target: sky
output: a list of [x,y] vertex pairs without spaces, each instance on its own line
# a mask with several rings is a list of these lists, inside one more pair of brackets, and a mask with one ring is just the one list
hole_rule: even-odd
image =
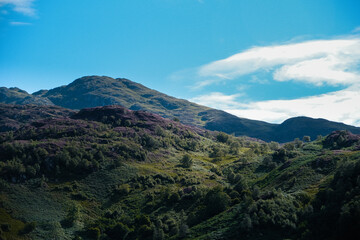
[[43,89],[48,89],[67,84],[82,76],[95,75],[129,79],[169,95],[226,111],[240,117],[279,123],[291,117],[302,116],[327,119],[360,127],[360,1],[356,0],[120,0],[0,0],[0,86],[22,88],[30,93]]

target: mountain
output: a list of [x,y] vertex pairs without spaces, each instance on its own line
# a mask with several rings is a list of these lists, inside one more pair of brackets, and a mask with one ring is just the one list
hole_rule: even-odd
[[30,94],[25,91],[15,87],[13,88],[0,87],[0,103],[13,104],[26,104],[47,105],[53,105],[53,104],[49,99],[42,97],[35,96]]
[[309,136],[313,139],[315,139],[320,135],[324,136],[334,131],[339,130],[347,130],[356,134],[360,134],[360,128],[348,125],[342,123],[334,122],[321,118],[317,119],[306,117],[294,117],[287,120],[273,128],[273,137],[270,137],[266,140],[270,140],[280,142],[286,142],[292,140],[296,138],[300,138],[303,136]]
[[39,97],[44,97],[50,100],[56,105],[72,109],[79,109],[91,107],[110,105],[120,105],[133,110],[144,110],[155,113],[167,118],[178,118],[183,123],[189,125],[193,125],[213,130],[223,131],[229,133],[233,133],[237,135],[244,135],[254,137],[260,137],[267,133],[273,125],[265,122],[240,118],[220,110],[213,109],[190,102],[186,100],[175,98],[148,88],[142,85],[123,78],[116,79],[108,77],[88,76],[76,80],[68,85],[52,89],[48,91],[43,90],[32,94]]
[[354,133],[360,133],[360,128],[355,127],[322,119],[314,119],[305,117],[293,118],[287,120],[281,124],[271,124],[266,122],[241,118],[220,110],[214,109],[196,104],[182,99],[178,99],[148,88],[142,85],[126,79],[95,76],[86,76],[78,79],[68,85],[59,87],[49,90],[41,90],[31,95],[22,90],[13,88],[11,89],[2,88],[2,91],[7,93],[0,98],[0,102],[20,104],[33,103],[39,102],[43,104],[54,104],[65,108],[74,109],[78,109],[109,105],[119,105],[134,110],[143,110],[158,114],[164,117],[172,119],[177,118],[184,124],[196,126],[215,131],[221,131],[238,136],[247,136],[268,141],[288,142],[307,135],[313,139],[320,135],[326,135],[335,130],[348,130]]
[[[2,113],[16,109],[6,115],[0,114],[0,119],[12,120],[17,127],[0,133],[0,239],[26,240],[31,239],[100,240],[124,239],[128,240],[179,239],[247,239],[251,240],[266,239],[356,239],[360,227],[359,214],[360,136],[346,131],[337,131],[311,142],[296,141],[282,145],[255,141],[249,138],[237,137],[192,126],[185,125],[149,112],[130,110],[120,106],[108,106],[83,109],[77,112],[56,106],[12,105],[1,104]],[[5,121],[0,121],[1,128]]]
[[177,99],[151,89],[147,88],[140,84],[121,78],[115,79],[108,77],[89,76],[78,79],[68,85],[52,89],[48,91],[43,91],[35,92],[33,95],[40,97],[45,97],[49,99],[56,105],[72,109],[78,109],[109,105],[120,105],[133,110],[145,110],[153,112],[165,117],[170,118],[179,117],[185,124],[200,125],[204,125],[203,121],[197,116],[198,112],[206,111],[210,108],[200,106],[185,100]]

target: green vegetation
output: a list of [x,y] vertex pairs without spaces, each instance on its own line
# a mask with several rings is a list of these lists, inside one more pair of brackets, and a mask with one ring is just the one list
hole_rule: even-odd
[[325,137],[319,137],[314,141],[296,139],[283,145],[273,142],[268,143],[244,137],[236,137],[219,132],[212,132],[179,123],[145,112],[130,111],[117,105],[82,110],[67,118],[59,114],[54,118],[38,119],[28,124],[14,119],[21,127],[16,130],[7,130],[0,133],[0,235],[1,239],[104,239],[288,239],[354,239],[360,226],[360,137],[345,131],[337,131]]
[[189,168],[193,165],[193,161],[190,155],[186,154],[182,157],[182,158],[180,162],[181,162],[182,166],[185,168]]

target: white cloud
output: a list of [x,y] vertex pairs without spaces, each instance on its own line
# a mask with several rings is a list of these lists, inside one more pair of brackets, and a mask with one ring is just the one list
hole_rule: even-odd
[[20,26],[31,25],[31,23],[23,22],[10,22],[11,25]]
[[360,63],[360,38],[354,38],[327,40],[316,40],[299,43],[261,47],[255,47],[221,60],[215,61],[198,68],[198,76],[205,78],[217,78],[225,80],[233,79],[243,75],[253,73],[259,71],[273,71],[273,79],[279,81],[287,81],[292,80],[308,82],[316,85],[320,85],[325,83],[331,85],[350,85],[360,81],[360,73],[353,67]]
[[[306,116],[316,118],[323,118],[333,121],[342,122],[360,127],[360,38],[358,34],[341,38],[328,40],[316,40],[272,46],[254,47],[224,59],[212,62],[198,68],[196,73],[200,80],[193,85],[202,87],[216,83],[229,81],[248,74],[247,79],[248,83],[271,84],[271,79],[268,74],[272,75],[272,81],[296,81],[319,86],[325,84],[335,86],[344,86],[345,89],[320,95],[287,100],[280,100],[254,101],[247,103],[242,103],[238,100],[239,94],[228,95],[218,92],[196,97],[190,100],[200,104],[223,110],[240,117],[276,123],[280,123],[289,118],[299,116]],[[262,76],[266,76],[262,82]],[[358,27],[355,31],[360,31]]]
[[0,7],[6,5],[11,5],[13,6],[13,10],[22,14],[29,16],[34,16],[36,15],[35,10],[33,7],[33,4],[34,0],[0,0]]
[[199,96],[192,99],[190,99],[190,101],[198,103],[202,105],[209,106],[214,107],[212,108],[224,109],[237,107],[239,104],[234,100],[238,97],[241,96],[240,94],[228,95],[218,92],[212,92],[212,93],[205,95]]
[[343,90],[315,96],[290,100],[275,100],[252,102],[246,104],[242,104],[237,101],[237,95],[231,95],[227,96],[221,93],[215,93],[205,96],[201,96],[191,99],[193,101],[200,104],[224,110],[236,116],[276,123],[280,123],[289,118],[299,116],[306,116],[316,118],[324,118],[332,121],[343,122],[351,125],[360,126],[360,97],[360,87],[353,86]]

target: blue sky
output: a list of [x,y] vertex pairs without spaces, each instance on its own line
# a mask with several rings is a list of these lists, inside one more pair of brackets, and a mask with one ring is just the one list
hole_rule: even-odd
[[276,122],[281,122],[290,117],[302,115],[333,120],[360,126],[359,88],[360,82],[360,1],[354,0],[167,0],[61,0],[0,0],[0,86],[12,87],[16,86],[29,92],[52,88],[69,83],[84,75],[104,75],[112,77],[124,77],[170,95],[227,111],[241,117]]

